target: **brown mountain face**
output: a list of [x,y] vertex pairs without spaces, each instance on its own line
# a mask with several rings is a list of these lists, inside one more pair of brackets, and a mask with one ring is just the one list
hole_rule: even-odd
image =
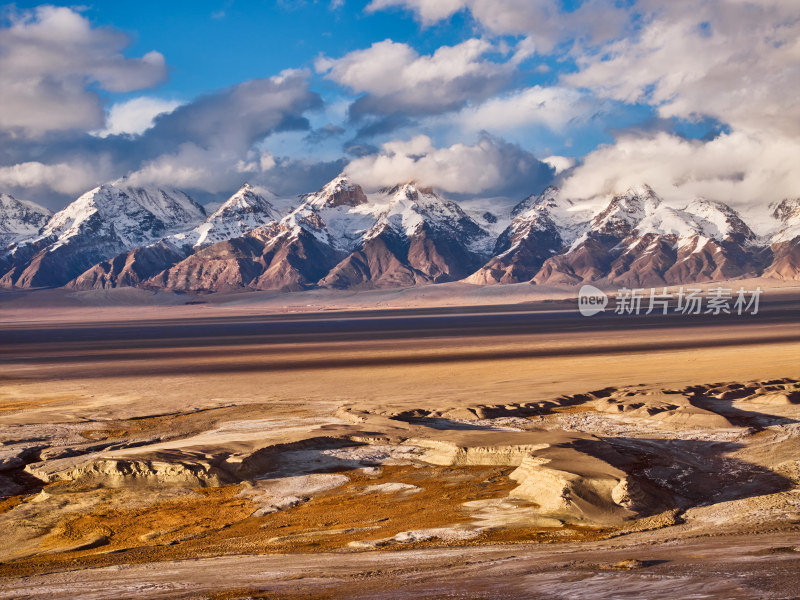
[[245,236],[212,245],[197,252],[146,282],[145,286],[186,291],[229,291],[239,289],[295,291],[307,288],[327,273],[340,257],[334,250],[318,241],[314,236],[302,230],[275,232],[276,226],[256,230]]
[[665,279],[665,273],[671,266],[675,264],[676,254],[674,247],[676,241],[674,236],[664,237],[651,234],[647,234],[636,240],[630,246],[625,246],[621,254],[611,263],[607,279],[614,284],[631,288],[662,285],[667,283]]
[[352,253],[335,266],[319,283],[320,286],[342,289],[363,289],[404,287],[427,283],[431,280],[408,265],[408,245],[388,228],[379,234],[365,241],[360,248]]
[[617,244],[608,240],[604,241],[590,234],[589,238],[576,249],[568,253],[555,256],[547,260],[533,279],[534,283],[545,285],[576,284],[582,282],[599,282],[628,287],[649,287],[757,276],[763,267],[759,253],[729,240],[720,241],[708,240],[703,243],[696,238],[686,245],[676,248],[676,236],[660,236],[652,234],[628,238]]
[[[50,287],[63,285],[82,290],[129,286],[191,291],[272,290],[294,291],[316,286],[343,289],[404,287],[460,280],[483,285],[530,281],[542,285],[574,285],[586,282],[635,288],[763,276],[800,281],[800,200],[781,201],[772,215],[778,229],[772,233],[772,245],[757,237],[733,209],[721,203],[699,197],[680,209],[668,206],[646,185],[611,198],[606,205],[587,207],[561,196],[556,187],[525,199],[512,211],[513,221],[496,240],[457,204],[428,189],[408,183],[382,190],[368,199],[360,187],[339,176],[315,193],[301,196],[301,204],[283,218],[246,186],[229,199],[227,210],[219,210],[198,225],[202,210],[181,193],[98,187],[49,221],[63,221],[49,234],[13,245],[0,255],[0,287]],[[153,237],[169,231],[175,232],[153,244]],[[143,208],[158,200],[156,214]],[[115,210],[96,210],[98,202]]]
[[411,268],[423,274],[430,282],[437,283],[458,280],[470,274],[483,262],[480,257],[470,251],[461,243],[436,230],[430,224],[426,223],[409,238],[408,257],[408,263]]
[[335,266],[327,276],[320,281],[320,285],[342,289],[357,288],[366,289],[375,288],[400,287],[459,280],[472,271],[480,260],[452,241],[436,235],[428,225],[424,225],[407,240],[387,227],[379,234],[366,240],[360,247]]
[[535,283],[545,285],[556,285],[573,284],[585,281],[596,281],[606,276],[617,255],[612,251],[618,242],[616,238],[603,235],[590,233],[587,238],[575,249],[565,254],[560,254],[547,259],[532,280]]
[[508,237],[504,231],[495,247],[495,255],[482,267],[465,280],[470,283],[483,284],[498,284],[515,283],[531,280],[539,271],[544,263],[564,245],[557,232],[553,230],[538,230],[528,229],[516,235]]
[[770,248],[773,258],[771,263],[764,272],[764,276],[776,279],[785,280],[800,281],[800,236],[789,241],[773,244]]
[[511,213],[514,218],[509,226],[500,235],[495,244],[492,257],[482,268],[466,279],[467,282],[480,284],[511,283],[529,281],[537,274],[548,259],[564,250],[589,220],[590,214],[562,196],[558,188],[550,187],[537,196],[530,196],[515,206]]
[[710,240],[704,243],[695,240],[693,246],[683,247],[678,251],[675,262],[665,273],[665,279],[668,284],[675,284],[723,280],[744,277],[753,277],[758,275],[763,268],[760,253],[744,246],[729,238],[721,241]]
[[351,184],[341,176],[313,194],[308,194],[300,196],[301,199],[319,207],[326,207],[333,208],[341,206],[348,206],[353,207],[367,203],[368,199],[360,186]]
[[764,268],[764,251],[757,244],[758,238],[733,210],[721,203],[699,199],[679,210],[665,206],[649,187],[644,186],[612,199],[608,206],[595,216],[588,229],[574,247],[545,261],[541,269],[533,278],[533,282],[539,284],[560,285],[590,281],[628,287],[648,287],[758,276]]
[[3,285],[22,287],[56,287],[64,285],[96,265],[129,250],[145,246],[174,232],[185,230],[199,223],[205,215],[204,209],[185,194],[176,190],[150,189],[126,186],[102,185],[84,194],[51,218],[36,237],[18,244],[8,260],[12,264],[2,278]]
[[136,249],[118,255],[111,259],[101,262],[69,282],[66,287],[78,290],[101,289],[106,289],[118,287],[137,286],[186,258],[187,252],[176,248],[163,242],[154,245]]
[[456,204],[441,197],[430,188],[417,188],[412,182],[381,191],[388,203],[375,214],[376,222],[363,236],[357,247],[337,265],[318,284],[341,289],[397,287],[459,280],[474,272],[486,259],[472,248],[473,243],[487,240],[489,235]]
[[109,255],[118,253],[120,249],[118,245],[109,245],[101,244],[80,249],[70,246],[64,246],[52,248],[43,242],[28,250],[42,247],[30,257],[19,254],[11,261],[11,267],[0,280],[0,284],[4,287],[38,288],[63,286],[76,276],[95,265]]

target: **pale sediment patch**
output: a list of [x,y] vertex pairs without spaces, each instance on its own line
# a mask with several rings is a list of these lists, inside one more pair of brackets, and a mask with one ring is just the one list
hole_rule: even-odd
[[377,493],[403,496],[418,493],[423,490],[420,487],[410,484],[398,482],[390,482],[388,483],[377,484],[365,486],[364,487],[361,492],[362,495]]
[[374,540],[361,540],[350,542],[348,546],[361,549],[372,549],[397,544],[412,544],[435,539],[447,542],[467,541],[476,538],[482,533],[482,529],[472,527],[468,525],[456,525],[452,527],[447,527],[413,530],[400,532],[391,537]]
[[265,479],[254,482],[251,487],[247,487],[238,495],[246,497],[260,507],[251,515],[256,517],[291,508],[309,500],[312,496],[347,484],[351,480],[346,475],[338,474],[311,474],[271,479]]

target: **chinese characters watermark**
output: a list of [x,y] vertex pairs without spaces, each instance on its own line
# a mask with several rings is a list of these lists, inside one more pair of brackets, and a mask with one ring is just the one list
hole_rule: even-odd
[[699,288],[681,287],[676,291],[670,293],[666,287],[645,289],[641,288],[630,289],[625,287],[617,290],[614,306],[609,306],[610,298],[602,290],[590,285],[583,285],[579,293],[579,311],[584,316],[591,316],[605,311],[607,307],[616,314],[639,315],[679,313],[686,315],[708,314],[713,315],[727,314],[746,315],[757,315],[762,291],[759,286],[754,290],[746,290],[742,287],[735,291],[731,288],[725,288],[721,286],[704,291]]

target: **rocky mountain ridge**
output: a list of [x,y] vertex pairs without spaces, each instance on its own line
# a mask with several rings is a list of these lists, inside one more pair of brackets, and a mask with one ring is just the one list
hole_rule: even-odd
[[461,280],[481,285],[525,282],[549,285],[576,285],[584,282],[633,287],[644,287],[764,276],[780,279],[800,279],[800,199],[788,199],[769,207],[770,235],[756,235],[739,213],[722,202],[696,197],[677,209],[644,184],[592,206],[567,198],[554,186],[527,198],[514,207],[502,233],[488,204],[484,214],[493,216],[491,231],[486,221],[435,191],[409,182],[369,194],[342,174],[316,192],[299,196],[289,211],[269,193],[246,184],[209,215],[183,192],[112,185],[96,187],[53,216],[37,206],[0,195],[0,234],[11,241],[0,255],[0,285],[7,287],[67,287],[82,289],[136,286],[184,291],[276,290],[289,291],[318,287],[357,289],[402,287]]

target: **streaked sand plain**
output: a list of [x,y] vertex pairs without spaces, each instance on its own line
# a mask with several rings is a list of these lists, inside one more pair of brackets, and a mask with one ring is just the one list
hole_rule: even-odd
[[566,302],[495,307],[287,314],[234,314],[201,306],[172,318],[166,306],[135,318],[94,320],[90,307],[61,321],[16,319],[1,326],[0,432],[2,555],[0,597],[153,597],[451,597],[527,597],[532,585],[543,598],[580,597],[671,597],[699,593],[703,581],[709,598],[790,597],[800,564],[800,337],[796,299],[786,294],[756,317],[581,318]]

